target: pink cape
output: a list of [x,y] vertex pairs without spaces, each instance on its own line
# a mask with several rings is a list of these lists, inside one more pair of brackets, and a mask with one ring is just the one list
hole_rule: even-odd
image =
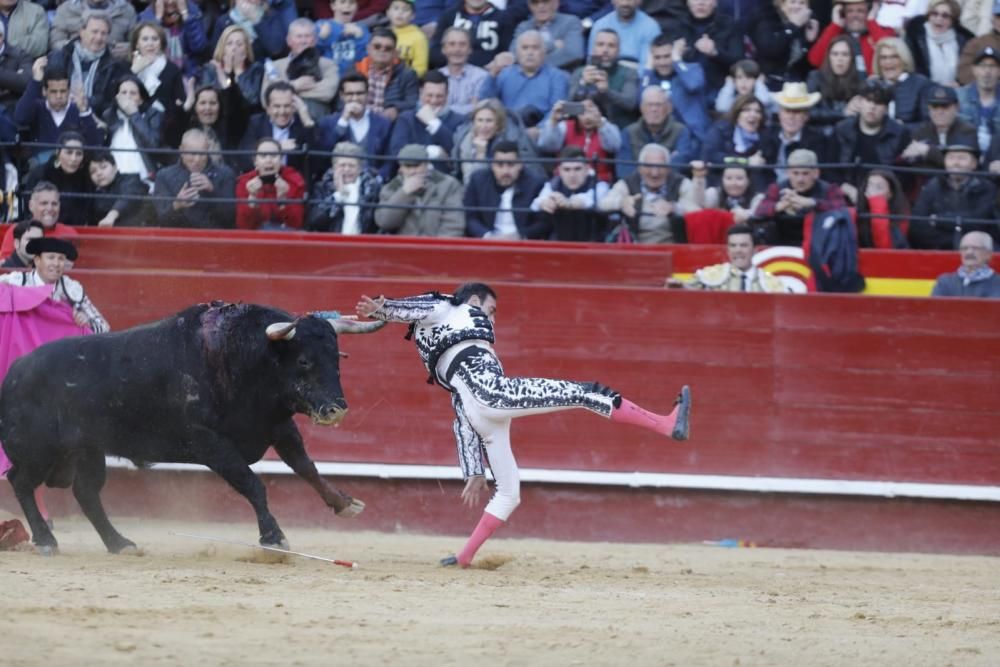
[[[0,382],[16,359],[32,351],[43,344],[61,338],[91,333],[90,329],[76,325],[73,319],[73,309],[68,304],[51,300],[52,286],[20,287],[0,283]],[[0,476],[4,476],[12,465],[0,445]]]

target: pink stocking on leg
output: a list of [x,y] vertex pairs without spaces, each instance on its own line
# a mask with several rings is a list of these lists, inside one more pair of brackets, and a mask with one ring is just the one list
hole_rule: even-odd
[[484,512],[477,526],[461,551],[457,556],[458,564],[462,567],[468,567],[476,553],[482,545],[505,522],[488,512]]
[[44,499],[44,486],[38,486],[34,492],[34,498],[39,511],[45,521],[49,521],[50,517]]

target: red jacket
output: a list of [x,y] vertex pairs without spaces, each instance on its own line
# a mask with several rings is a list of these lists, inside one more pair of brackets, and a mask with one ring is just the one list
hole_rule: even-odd
[[[304,205],[289,203],[281,205],[272,202],[277,198],[276,188],[274,184],[264,183],[258,193],[253,206],[250,202],[239,202],[236,207],[236,227],[242,229],[258,230],[265,222],[297,229],[303,228]],[[304,178],[294,169],[284,165],[279,172],[280,177],[289,183],[289,190],[284,199],[303,199],[306,189]],[[258,175],[255,169],[241,175],[236,183],[235,194],[237,199],[249,199],[247,183]]]
[[[884,27],[871,20],[867,20],[867,33],[861,36],[859,40],[862,54],[865,64],[867,74],[871,75],[875,43],[885,37],[897,37],[896,31]],[[808,60],[813,67],[818,69],[822,66],[827,54],[830,42],[839,35],[844,34],[844,28],[831,22],[822,32],[808,52]]]
[[613,154],[609,152],[602,146],[598,129],[585,131],[575,119],[566,120],[566,132],[564,140],[564,146],[578,146],[589,160],[598,159],[596,168],[598,180],[609,182],[614,181],[613,160]]

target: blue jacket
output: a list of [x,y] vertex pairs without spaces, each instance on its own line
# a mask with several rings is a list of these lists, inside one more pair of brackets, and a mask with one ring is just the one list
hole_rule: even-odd
[[[13,119],[16,124],[28,128],[27,136],[22,136],[23,141],[56,144],[61,133],[67,131],[78,131],[84,138],[85,145],[96,146],[105,144],[103,132],[98,128],[94,119],[93,111],[81,116],[75,104],[71,101],[66,115],[61,125],[57,126],[47,109],[41,91],[41,83],[32,78],[14,109]],[[35,153],[47,152],[52,149],[36,149]]]
[[707,137],[711,123],[708,114],[708,101],[705,91],[706,82],[704,70],[701,64],[692,62],[675,62],[672,76],[664,81],[653,69],[644,69],[640,76],[639,94],[641,102],[642,90],[651,85],[658,85],[665,88],[669,87],[669,91],[673,106],[673,115],[691,131],[698,143],[703,143]]
[[[466,234],[471,237],[483,237],[486,233],[494,230],[494,219],[501,200],[502,192],[496,182],[491,169],[486,167],[474,172],[465,188],[463,203],[466,208]],[[551,233],[551,222],[541,215],[529,210],[532,202],[544,186],[545,182],[543,178],[536,175],[524,168],[514,184],[513,209],[524,209],[512,214],[517,228],[523,239],[547,239]],[[470,210],[478,207],[488,208],[493,210]]]
[[[397,155],[403,146],[413,143],[424,145],[437,145],[444,150],[446,157],[450,155],[454,145],[453,136],[458,127],[466,121],[466,116],[449,111],[439,118],[441,125],[433,135],[429,133],[427,127],[416,118],[416,111],[405,111],[397,118],[393,127],[388,147],[388,155]],[[452,160],[448,159],[442,163],[450,166]],[[396,172],[396,167],[393,162],[392,173]]]
[[497,77],[490,77],[485,80],[480,93],[480,99],[498,98],[507,109],[516,111],[528,107],[533,107],[547,116],[555,103],[568,98],[569,78],[566,72],[546,64],[533,77],[527,77],[518,64],[503,69]]
[[[293,0],[277,0],[270,3],[270,7],[255,27],[256,37],[253,43],[254,59],[261,61],[267,58],[276,59],[280,58],[287,54],[286,36],[288,27],[298,14]],[[228,11],[224,12],[216,20],[210,43],[216,45],[224,29],[233,23]]]
[[[341,113],[333,114],[325,117],[318,124],[316,129],[317,147],[320,151],[330,152],[338,142],[345,141],[361,145],[366,155],[388,155],[389,144],[393,123],[379,114],[369,112],[369,129],[363,143],[355,138],[348,123],[340,125]],[[374,169],[378,170],[385,183],[389,180],[388,176],[396,161],[376,160],[368,160],[369,166]]]

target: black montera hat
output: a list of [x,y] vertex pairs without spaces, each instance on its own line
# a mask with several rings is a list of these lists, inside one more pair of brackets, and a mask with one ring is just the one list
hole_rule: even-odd
[[64,239],[56,237],[43,237],[30,240],[26,248],[26,252],[34,256],[47,252],[52,253],[59,253],[65,255],[68,260],[72,261],[76,261],[78,257],[78,253],[76,247],[70,242]]

